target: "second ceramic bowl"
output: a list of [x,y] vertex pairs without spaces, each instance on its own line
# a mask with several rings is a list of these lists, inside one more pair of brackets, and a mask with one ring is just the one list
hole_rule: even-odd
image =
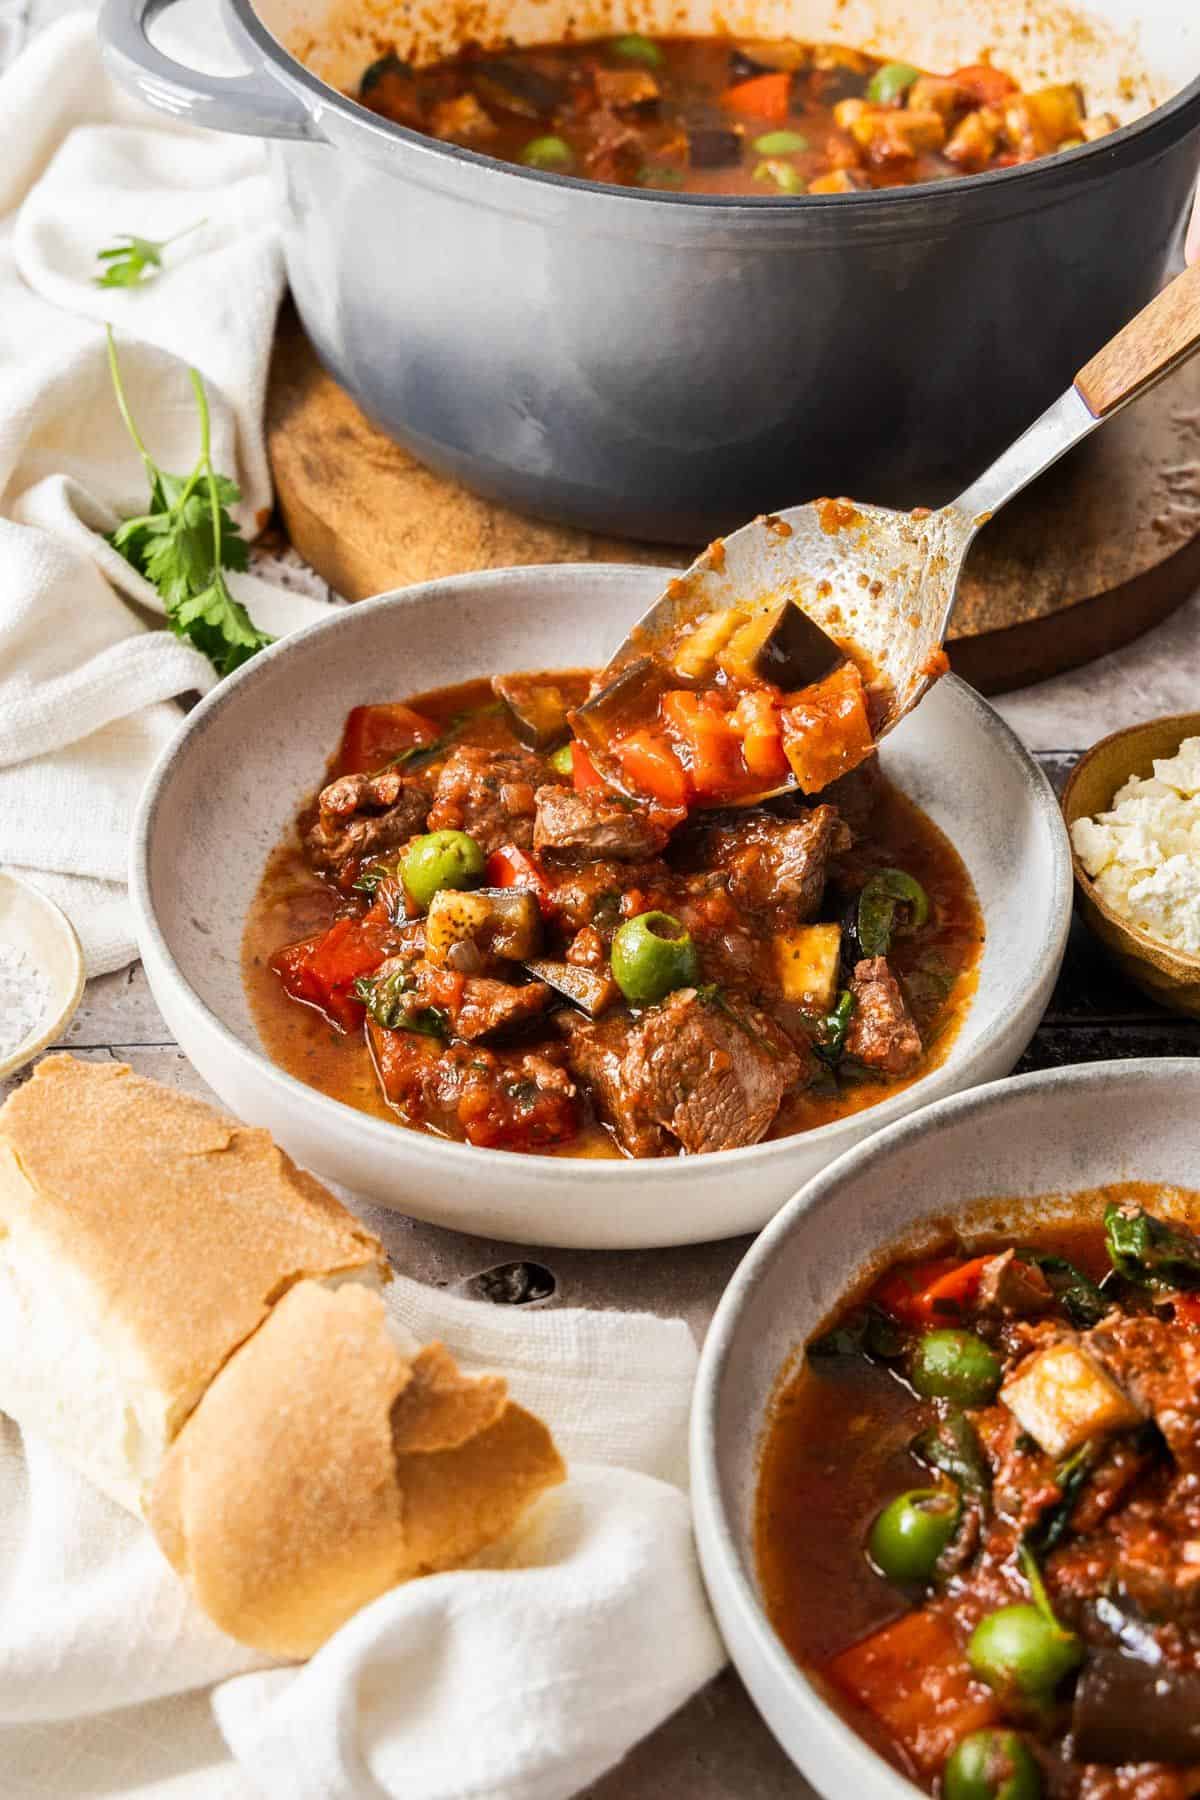
[[1060,812],[1043,774],[992,709],[966,685],[947,677],[887,741],[884,764],[895,781],[948,833],[974,879],[987,932],[976,999],[943,1065],[874,1108],[808,1132],[739,1150],[642,1162],[513,1154],[453,1143],[366,1116],[292,1078],[264,1055],[243,989],[239,955],[244,919],[269,851],[288,827],[302,798],[318,785],[348,709],[495,672],[599,664],[661,589],[662,572],[645,568],[569,565],[462,576],[409,589],[346,609],[262,653],[198,705],[147,785],[135,831],[130,875],[139,942],[151,986],[166,1020],[199,1072],[238,1115],[269,1128],[300,1162],[384,1204],[451,1227],[520,1242],[571,1247],[628,1248],[694,1242],[758,1230],[801,1183],[875,1129],[931,1100],[1011,1071],[1045,1008],[1065,947],[1071,900],[1069,849]]
[[1111,1062],[1042,1071],[951,1098],[859,1146],[801,1191],[754,1244],[723,1296],[705,1344],[693,1402],[691,1446],[692,1500],[701,1562],[714,1609],[731,1657],[776,1737],[826,1800],[911,1800],[920,1791],[877,1754],[826,1701],[819,1685],[794,1663],[766,1616],[756,1583],[753,1526],[760,1450],[780,1374],[861,1277],[900,1254],[915,1254],[942,1237],[970,1201],[984,1201],[993,1228],[1018,1235],[1032,1223],[1028,1197],[1040,1197],[1043,1217],[1071,1216],[1067,1196],[1127,1179],[1200,1187],[1200,1165],[1194,1123],[1200,1100],[1200,1062],[1165,1058]]

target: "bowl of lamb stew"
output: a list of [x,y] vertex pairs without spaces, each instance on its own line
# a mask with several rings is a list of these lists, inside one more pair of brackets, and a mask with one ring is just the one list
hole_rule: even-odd
[[[410,1212],[520,1241],[623,1245],[701,1240],[759,1226],[802,1179],[872,1127],[933,1097],[1011,1067],[1031,1035],[1062,958],[1071,889],[1061,816],[1040,772],[982,699],[947,676],[875,755],[847,663],[828,671],[829,689],[779,708],[762,685],[672,677],[652,724],[614,730],[614,762],[587,750],[589,677],[659,591],[656,571],[578,566],[467,576],[363,603],[263,653],[198,707],[146,793],[132,879],[150,980],[181,1042],[228,1105],[267,1124],[320,1172]],[[869,753],[844,775],[813,758],[818,740],[838,763]],[[945,777],[948,766],[979,769],[979,784]],[[231,771],[212,807],[212,768]]]
[[[1197,1083],[1191,1065],[1142,1063],[1064,1070],[979,1090],[881,1135],[796,1199],[741,1270],[705,1356],[694,1427],[702,1462],[698,1507],[704,1568],[734,1655],[774,1730],[824,1794],[845,1792],[830,1768],[861,1769],[870,1796],[919,1791],[955,1800],[1180,1800],[1200,1790],[1200,1621],[1197,1609],[1196,1457],[1200,1452],[1200,1200],[1185,1120]],[[835,1208],[848,1242],[812,1256]]]

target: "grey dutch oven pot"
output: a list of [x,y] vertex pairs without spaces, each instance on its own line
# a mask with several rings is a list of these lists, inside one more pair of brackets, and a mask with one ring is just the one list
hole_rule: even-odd
[[662,541],[697,542],[756,513],[816,494],[846,492],[901,506],[944,499],[1035,417],[1081,365],[1159,286],[1177,245],[1200,154],[1200,77],[1141,120],[1094,144],[1028,166],[916,188],[789,200],[653,194],[515,168],[385,122],[322,82],[286,52],[245,0],[222,0],[223,16],[250,72],[222,79],[182,67],[152,45],[145,28],[165,0],[106,0],[99,26],[105,56],[116,76],[151,105],[197,124],[267,138],[284,208],[286,265],[298,310],[323,362],[371,416],[423,461],[499,502],[573,525]]

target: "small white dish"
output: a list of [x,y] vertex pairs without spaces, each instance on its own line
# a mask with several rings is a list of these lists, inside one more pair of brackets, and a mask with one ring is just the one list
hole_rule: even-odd
[[942,1237],[968,1202],[997,1201],[991,1222],[1007,1236],[1031,1221],[1021,1197],[1049,1196],[1042,1217],[1069,1215],[1066,1197],[1110,1183],[1134,1179],[1200,1188],[1200,1164],[1194,1122],[1200,1103],[1200,1062],[1185,1057],[1115,1061],[1048,1070],[997,1083],[946,1099],[862,1143],[799,1191],[752,1246],[726,1290],[704,1345],[693,1401],[690,1457],[693,1515],[704,1578],[726,1646],[755,1703],[784,1749],[825,1800],[910,1800],[921,1791],[890,1766],[835,1712],[778,1639],[759,1596],[753,1546],[753,1519],[762,1441],[781,1373],[861,1276],[893,1255],[920,1251],[920,1227]]
[[452,1143],[365,1115],[297,1081],[264,1055],[242,985],[240,950],[246,912],[270,852],[289,826],[303,797],[318,785],[349,708],[495,672],[599,664],[661,588],[661,570],[620,566],[570,565],[493,571],[424,584],[340,611],[261,653],[196,707],[148,782],[135,827],[129,876],[139,943],[152,990],[168,1024],[205,1080],[238,1115],[266,1127],[303,1164],[385,1205],[450,1227],[527,1244],[635,1249],[706,1240],[759,1230],[797,1186],[866,1135],[934,1099],[1011,1071],[1037,1026],[1062,961],[1071,909],[1070,853],[1060,811],[1044,775],[993,709],[965,684],[947,677],[887,741],[884,764],[891,777],[949,835],[975,881],[986,933],[976,997],[943,1064],[870,1110],[800,1134],[733,1151],[641,1162],[513,1154]]
[[5,1056],[0,1056],[0,1079],[16,1073],[60,1037],[78,1007],[86,980],[82,952],[74,929],[61,909],[40,891],[15,876],[0,871],[0,944],[11,945],[42,973],[50,990],[46,1008],[26,1036]]

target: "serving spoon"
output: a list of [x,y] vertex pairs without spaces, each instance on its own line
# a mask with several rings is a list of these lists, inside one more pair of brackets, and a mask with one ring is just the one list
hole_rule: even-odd
[[[881,739],[912,709],[947,666],[943,645],[958,594],[963,566],[974,538],[1002,506],[1083,439],[1181,365],[1200,347],[1200,264],[1185,270],[1088,362],[1065,392],[956,499],[940,509],[904,512],[849,500],[819,500],[760,518],[708,547],[636,623],[604,670],[588,707],[598,703],[620,673],[714,611],[735,606],[752,615],[790,599],[848,650],[864,675],[874,736]],[[619,769],[604,767],[605,776],[621,785]],[[797,785],[794,777],[770,793],[785,793]]]

